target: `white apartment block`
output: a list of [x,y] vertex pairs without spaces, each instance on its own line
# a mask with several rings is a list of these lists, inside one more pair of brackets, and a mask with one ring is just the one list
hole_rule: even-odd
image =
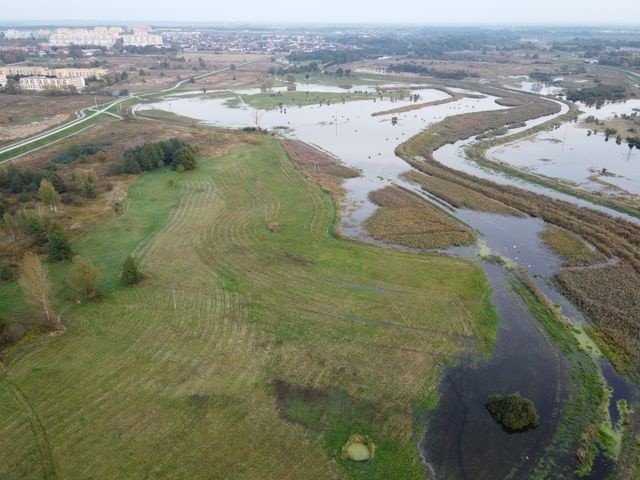
[[132,34],[126,34],[122,36],[123,40],[123,44],[125,47],[130,46],[144,47],[147,46],[160,46],[164,43],[161,35],[151,34],[147,32],[135,32]]
[[0,67],[0,75],[9,76],[20,76],[24,77],[33,76],[44,76],[62,78],[76,78],[80,77],[85,79],[93,77],[100,79],[108,74],[108,70],[101,68],[54,68],[54,69],[38,66],[27,66],[19,64],[11,66]]
[[119,27],[96,27],[93,29],[83,29],[77,28],[73,29],[67,28],[60,28],[55,30],[49,37],[49,44],[53,46],[59,46],[66,47],[76,45],[84,45],[99,46],[109,48],[113,47],[122,34],[123,30]]
[[33,37],[32,31],[28,30],[23,30],[9,29],[4,32],[5,38],[9,40],[22,39],[29,39]]
[[57,78],[38,76],[33,76],[31,77],[24,77],[20,78],[19,83],[20,88],[24,90],[41,91],[51,89],[69,89],[72,87],[79,90],[85,87],[85,81],[83,77],[61,78]]
[[67,89],[72,86],[79,90],[85,87],[85,79],[94,77],[100,79],[109,73],[106,69],[96,68],[61,68],[53,69],[37,66],[33,66],[13,65],[15,66],[0,67],[0,87],[7,86],[7,77],[19,77],[19,87],[25,90],[33,90],[40,91],[49,88],[63,88]]
[[53,46],[69,47],[74,45],[79,46],[96,46],[110,48],[114,47],[118,40],[122,40],[124,46],[138,46],[142,47],[152,45],[163,45],[162,35],[151,34],[148,28],[144,27],[138,27],[132,28],[132,33],[125,33],[123,29],[119,27],[96,27],[92,29],[68,28],[59,28],[52,33],[49,38],[49,44]]

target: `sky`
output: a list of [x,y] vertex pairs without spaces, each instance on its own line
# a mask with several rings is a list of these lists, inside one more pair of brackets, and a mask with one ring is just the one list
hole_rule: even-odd
[[602,0],[375,0],[360,1],[338,0],[223,0],[40,0],[18,1],[3,0],[11,5],[0,9],[0,23],[21,21],[32,22],[56,22],[109,21],[146,23],[181,22],[217,23],[232,22],[264,23],[388,23],[433,24],[489,24],[493,25],[514,24],[640,24],[640,0],[616,0],[614,8],[608,8]]

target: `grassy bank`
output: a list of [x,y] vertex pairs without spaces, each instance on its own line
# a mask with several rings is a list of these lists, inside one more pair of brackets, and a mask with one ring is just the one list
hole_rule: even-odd
[[[129,192],[123,213],[75,240],[74,247],[101,269],[103,300],[71,306],[64,316],[66,334],[42,337],[13,351],[0,375],[0,477],[11,479],[70,478],[399,478],[424,478],[415,441],[416,431],[411,406],[423,403],[437,387],[444,360],[462,352],[470,340],[492,342],[496,321],[485,277],[477,265],[467,261],[386,250],[340,240],[333,235],[336,213],[333,199],[295,170],[281,146],[270,137],[254,137],[246,146],[224,156],[202,159],[197,170],[180,175],[162,170],[140,176]],[[364,465],[341,461],[337,449],[350,433],[369,434],[379,448],[375,460]],[[136,288],[123,288],[116,279],[121,264],[129,252],[136,256],[147,279]],[[292,393],[283,401],[274,387],[279,381],[289,386]],[[52,278],[58,279],[65,267],[51,266]],[[178,180],[175,188],[167,185],[170,178]]]
[[298,107],[314,105],[326,105],[340,103],[344,103],[350,101],[367,100],[372,101],[380,99],[391,99],[398,100],[402,97],[408,100],[409,92],[396,90],[387,92],[355,93],[351,93],[345,90],[345,93],[329,92],[306,92],[302,91],[286,92],[267,92],[250,95],[238,95],[233,97],[226,101],[227,106],[233,108],[237,108],[245,104],[253,108],[268,110],[287,107]]
[[[590,342],[582,330],[572,326],[557,308],[540,292],[524,273],[516,270],[512,279],[512,290],[521,297],[531,311],[540,322],[546,333],[561,349],[569,367],[567,396],[562,407],[559,424],[551,441],[545,450],[544,460],[537,465],[530,478],[558,479],[571,477],[574,472],[580,478],[590,473],[599,450],[603,450],[608,457],[617,460],[620,453],[623,430],[618,426],[612,424],[608,408],[610,395],[598,365],[599,352],[596,346]],[[557,464],[550,458],[563,459],[565,464]]]

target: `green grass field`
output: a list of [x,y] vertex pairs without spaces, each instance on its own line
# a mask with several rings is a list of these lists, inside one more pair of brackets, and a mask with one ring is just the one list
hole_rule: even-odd
[[[328,92],[306,92],[302,91],[288,92],[268,92],[250,95],[235,96],[226,101],[226,105],[233,108],[241,106],[243,102],[252,107],[266,110],[279,108],[282,104],[283,107],[291,107],[326,104],[329,102],[333,104],[350,101],[363,100],[367,100],[371,101],[380,97],[379,93],[349,93],[346,89],[344,93]],[[400,98],[402,95],[408,101],[409,91],[394,91],[392,92],[385,92],[382,94],[384,98]]]
[[[141,175],[131,188],[122,214],[115,216],[75,243],[76,252],[91,259],[101,270],[103,299],[70,307],[63,316],[66,332],[57,336],[41,336],[16,348],[0,371],[0,479],[231,478],[237,479],[282,478],[320,479],[329,478],[404,479],[424,477],[416,446],[423,427],[415,422],[417,411],[432,401],[443,365],[455,354],[494,338],[496,322],[487,281],[478,265],[468,261],[382,249],[339,239],[333,233],[336,214],[334,200],[297,173],[276,141],[265,137],[222,158],[203,159],[196,171],[178,175],[166,170]],[[369,434],[378,447],[376,459],[364,465],[340,461],[340,448],[351,433]],[[133,252],[147,277],[139,287],[120,287],[118,275],[123,259]],[[58,282],[69,266],[53,266],[51,276]],[[13,289],[15,285],[0,286],[0,296]],[[177,178],[177,187],[168,187],[167,178]],[[58,289],[58,309],[64,293]]]

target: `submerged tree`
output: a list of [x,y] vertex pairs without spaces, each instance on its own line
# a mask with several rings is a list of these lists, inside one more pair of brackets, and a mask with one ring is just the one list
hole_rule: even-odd
[[139,271],[133,258],[130,254],[124,262],[122,271],[121,276],[122,282],[127,285],[134,285],[140,282],[143,277],[140,271]]
[[20,272],[19,283],[24,292],[26,302],[30,305],[35,315],[43,319],[45,323],[49,328],[54,329],[59,327],[59,323],[52,308],[51,293],[47,273],[39,257],[32,252],[28,252],[25,256],[20,266]]

